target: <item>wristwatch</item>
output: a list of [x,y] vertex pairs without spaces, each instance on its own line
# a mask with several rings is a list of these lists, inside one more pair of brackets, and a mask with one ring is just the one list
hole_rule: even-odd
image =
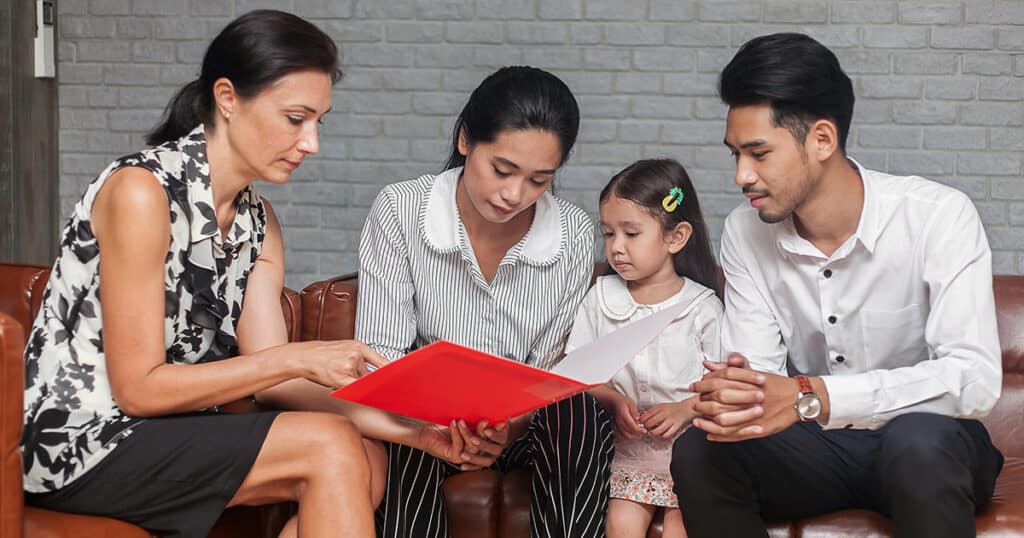
[[801,421],[808,422],[816,420],[820,415],[822,410],[822,405],[820,397],[816,394],[808,377],[801,375],[796,376],[799,387],[799,393],[794,407]]

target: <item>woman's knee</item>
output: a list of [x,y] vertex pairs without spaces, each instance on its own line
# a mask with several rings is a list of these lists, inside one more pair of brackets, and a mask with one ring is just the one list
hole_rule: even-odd
[[343,416],[325,413],[307,413],[300,426],[301,434],[295,436],[293,441],[298,446],[297,456],[300,462],[304,482],[317,479],[336,480],[342,475],[346,481],[352,480],[369,482],[370,467],[362,436],[352,422]]

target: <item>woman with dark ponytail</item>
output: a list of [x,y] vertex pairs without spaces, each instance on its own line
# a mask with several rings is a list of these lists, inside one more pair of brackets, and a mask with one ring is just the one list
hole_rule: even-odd
[[[296,382],[325,387],[343,386],[366,371],[366,363],[385,364],[379,353],[356,341],[289,343],[279,301],[284,275],[282,233],[270,204],[255,191],[255,180],[284,184],[304,159],[318,153],[318,122],[330,108],[332,84],[340,78],[337,47],[327,35],[303,19],[278,11],[252,11],[232,21],[209,45],[199,78],[183,88],[168,106],[164,120],[146,138],[155,147],[115,160],[95,179],[73,211],[25,352],[24,481],[28,504],[66,512],[102,515],[127,520],[161,536],[205,536],[226,506],[296,500],[300,509],[280,536],[373,537],[373,510],[383,493],[385,456],[380,445],[364,441],[353,422],[335,413],[303,412],[220,414],[217,406],[250,395],[287,407]],[[437,434],[417,445],[451,461],[463,462],[460,445],[436,431],[410,428],[385,438],[409,442],[424,431]]]
[[[558,361],[575,312],[588,287],[593,269],[595,236],[592,224],[583,210],[550,194],[551,185],[575,143],[579,124],[578,104],[568,87],[554,75],[532,67],[505,67],[490,75],[475,89],[454,124],[451,153],[443,172],[386,186],[373,204],[360,242],[360,287],[355,336],[389,359],[397,359],[412,349],[443,339],[542,368],[552,368]],[[453,466],[412,446],[389,442],[388,484],[384,501],[378,511],[379,535],[388,538],[445,538],[449,533],[440,482],[459,471],[493,465],[500,469],[527,468],[532,476],[530,531],[533,537],[583,538],[603,536],[612,450],[612,429],[609,418],[593,397],[582,394],[497,425],[482,424],[473,432],[462,422],[453,425],[469,440],[468,451],[486,459]]]

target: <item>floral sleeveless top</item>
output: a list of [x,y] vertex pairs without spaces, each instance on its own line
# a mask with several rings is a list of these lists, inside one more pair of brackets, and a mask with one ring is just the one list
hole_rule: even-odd
[[142,419],[125,416],[114,401],[106,370],[99,295],[99,266],[102,256],[90,225],[91,206],[107,178],[116,170],[129,165],[150,170],[165,189],[169,201],[170,241],[164,267],[166,363],[189,364],[213,361],[237,355],[236,326],[241,313],[247,278],[260,252],[266,229],[266,213],[261,197],[249,186],[238,194],[236,215],[227,237],[222,237],[215,216],[203,125],[181,138],[116,160],[97,177],[75,207],[62,236],[60,252],[53,269],[25,351],[24,433],[22,438],[25,491],[46,492],[61,489],[99,463]]

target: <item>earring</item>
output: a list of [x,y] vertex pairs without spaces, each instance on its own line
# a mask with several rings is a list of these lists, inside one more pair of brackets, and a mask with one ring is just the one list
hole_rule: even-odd
[[228,112],[224,112],[224,114],[223,114],[225,119],[230,119],[230,113]]

